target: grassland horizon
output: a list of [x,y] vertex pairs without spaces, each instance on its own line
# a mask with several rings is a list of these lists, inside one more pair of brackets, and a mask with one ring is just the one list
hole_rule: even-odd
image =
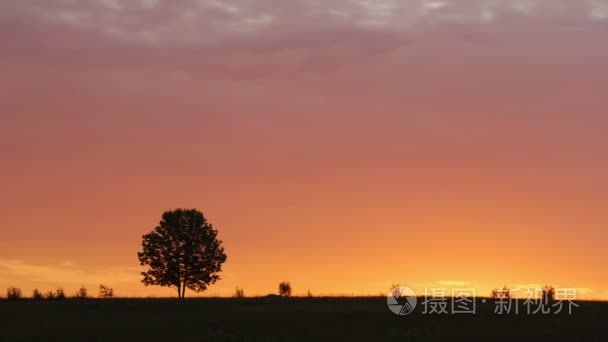
[[115,341],[151,340],[194,341],[415,341],[568,341],[576,340],[603,341],[608,335],[605,324],[608,317],[608,302],[583,302],[575,315],[495,315],[491,306],[484,306],[479,299],[479,312],[475,315],[424,315],[417,311],[407,316],[396,316],[386,309],[386,298],[261,298],[111,299],[51,301],[4,301],[0,303],[0,341],[80,341],[84,340]]

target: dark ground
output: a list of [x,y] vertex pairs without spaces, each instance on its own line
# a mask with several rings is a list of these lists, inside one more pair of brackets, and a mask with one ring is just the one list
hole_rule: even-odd
[[32,301],[0,301],[0,341],[237,341],[608,341],[608,303],[582,302],[572,315],[534,315],[502,316],[493,314],[494,304],[478,302],[477,315],[421,315],[419,308],[408,316],[396,316],[388,310],[385,298],[252,298],[248,299],[187,299],[181,302],[174,299],[136,299]]

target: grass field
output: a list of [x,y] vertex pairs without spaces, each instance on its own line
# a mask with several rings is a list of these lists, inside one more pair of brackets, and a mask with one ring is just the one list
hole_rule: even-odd
[[418,311],[406,316],[393,315],[387,308],[385,298],[251,298],[242,299],[211,298],[207,299],[131,299],[36,301],[31,300],[13,301],[0,301],[0,341],[608,341],[608,303],[582,302],[572,315],[518,315],[502,316],[493,314],[493,303],[484,304],[478,299],[477,315],[423,315]]

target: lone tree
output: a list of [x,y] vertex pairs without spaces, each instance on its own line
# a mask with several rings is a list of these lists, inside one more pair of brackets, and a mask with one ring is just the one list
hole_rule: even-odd
[[198,293],[205,290],[208,286],[220,279],[221,266],[227,259],[221,240],[217,240],[217,232],[200,211],[193,209],[178,209],[164,212],[159,225],[151,232],[143,236],[142,246],[143,250],[137,254],[141,265],[150,267],[147,271],[142,272],[144,285],[176,286],[179,298],[185,298],[186,287]]

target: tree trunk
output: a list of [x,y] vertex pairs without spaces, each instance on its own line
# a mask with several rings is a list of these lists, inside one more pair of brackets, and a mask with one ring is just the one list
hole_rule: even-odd
[[177,287],[178,294],[178,298],[182,298],[182,289],[181,284],[178,284]]
[[186,285],[187,279],[187,274],[188,270],[187,263],[184,267],[184,277],[182,286],[182,298],[185,298]]

